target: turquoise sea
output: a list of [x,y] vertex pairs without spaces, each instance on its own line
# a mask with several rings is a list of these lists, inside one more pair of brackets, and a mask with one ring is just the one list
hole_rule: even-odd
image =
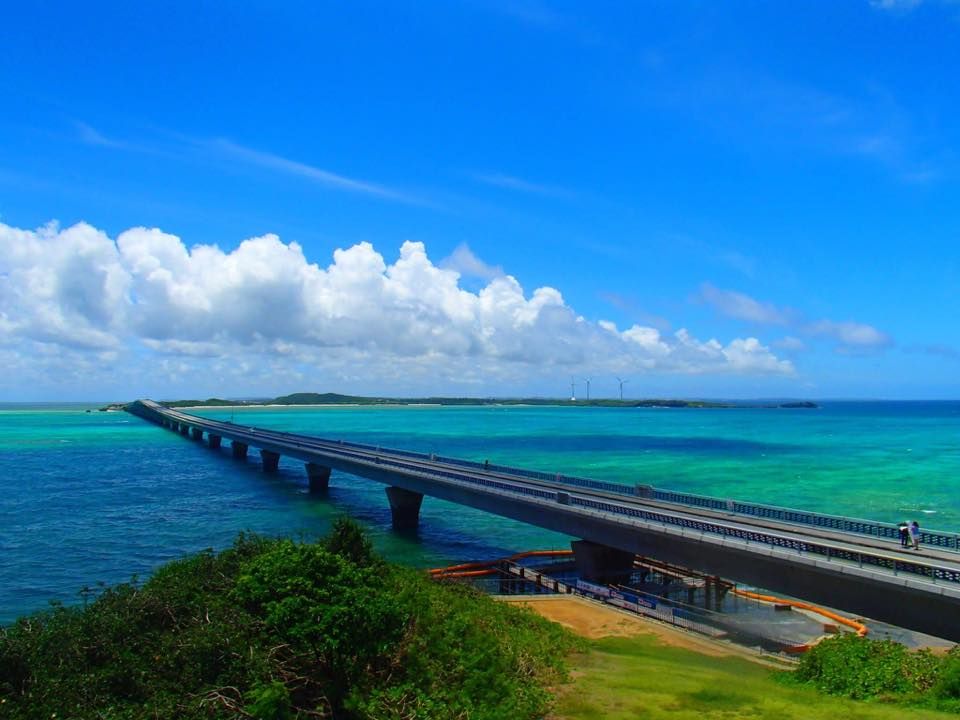
[[[0,406],[0,625],[53,601],[78,602],[80,589],[144,576],[164,561],[208,547],[225,547],[240,530],[308,537],[323,534],[337,515],[350,514],[368,526],[378,547],[392,559],[423,567],[508,554],[522,549],[567,547],[568,537],[428,498],[424,501],[421,530],[415,537],[392,534],[383,485],[335,473],[326,499],[309,496],[301,464],[284,459],[279,475],[264,476],[253,456],[245,464],[231,460],[228,447],[216,452],[124,413],[87,413],[84,406]],[[883,520],[917,519],[926,527],[960,532],[960,402],[830,402],[817,409],[643,409],[540,407],[353,407],[202,410],[200,414],[247,424],[566,473]]]

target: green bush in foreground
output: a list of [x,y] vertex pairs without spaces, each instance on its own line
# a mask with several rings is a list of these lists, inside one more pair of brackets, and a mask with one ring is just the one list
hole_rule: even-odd
[[956,647],[944,656],[939,657],[927,650],[910,651],[903,645],[887,640],[872,640],[848,634],[827,639],[819,643],[802,657],[799,669],[792,675],[791,680],[812,684],[825,693],[857,699],[880,698],[886,700],[900,700],[913,704],[929,705],[943,709],[960,710],[960,652]]
[[495,601],[464,586],[434,583],[421,573],[383,563],[354,523],[342,520],[324,542],[313,544],[240,536],[231,548],[218,554],[209,551],[163,566],[142,588],[129,584],[109,588],[85,608],[58,607],[24,618],[0,632],[0,718],[260,718],[267,720],[286,718],[542,718],[552,699],[545,687],[564,678],[563,658],[578,642],[565,631],[529,612]]

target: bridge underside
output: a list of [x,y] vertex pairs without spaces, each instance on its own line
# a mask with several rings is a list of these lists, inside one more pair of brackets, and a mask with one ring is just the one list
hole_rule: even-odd
[[[712,545],[693,538],[680,538],[665,536],[659,533],[638,531],[612,532],[604,527],[583,528],[585,534],[595,542],[600,538],[608,547],[653,558],[671,564],[692,568],[705,573],[846,611],[856,616],[867,617],[960,643],[960,602],[951,596],[917,592],[905,587],[845,573],[838,566],[836,572],[802,565],[785,563],[780,558],[764,556],[732,547]],[[615,561],[612,566],[601,568],[601,573],[616,573],[618,566]]]
[[[441,487],[422,479],[400,476],[385,470],[332,461],[331,466],[342,471],[514,519],[575,537],[621,552],[652,557],[662,561],[806,600],[950,640],[960,642],[960,601],[949,595],[917,592],[905,586],[845,572],[842,563],[824,561],[815,566],[789,562],[778,556],[769,556],[732,545],[705,542],[699,534],[682,537],[615,524],[598,517],[558,513],[555,506],[531,506],[529,502],[480,494],[466,488]],[[615,551],[598,561],[596,552],[587,564],[593,563],[597,577],[614,576],[621,572]]]

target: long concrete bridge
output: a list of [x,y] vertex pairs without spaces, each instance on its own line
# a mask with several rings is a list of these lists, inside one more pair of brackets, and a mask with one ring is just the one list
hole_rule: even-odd
[[579,572],[585,579],[616,582],[630,572],[635,554],[648,556],[955,641],[960,641],[960,538],[954,533],[923,532],[921,552],[900,548],[893,525],[666,491],[506,467],[239,425],[184,413],[144,399],[126,407],[131,413],[217,449],[228,439],[235,459],[246,459],[250,448],[258,449],[264,471],[276,471],[281,457],[304,461],[312,493],[327,489],[332,469],[384,483],[396,530],[416,528],[424,494],[581,538],[572,543]]

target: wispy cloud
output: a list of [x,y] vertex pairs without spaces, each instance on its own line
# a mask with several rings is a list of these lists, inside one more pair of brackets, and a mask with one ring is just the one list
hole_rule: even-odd
[[904,348],[905,352],[924,354],[960,362],[960,350],[952,346],[938,343],[932,344],[914,345]]
[[117,149],[131,149],[132,146],[126,143],[109,138],[88,124],[79,121],[75,121],[75,125],[78,133],[79,139],[86,144]]
[[793,336],[786,336],[770,344],[776,348],[790,352],[801,352],[807,349],[806,344],[800,339]]
[[472,251],[466,243],[461,243],[451,255],[441,261],[440,266],[446,269],[453,269],[462,276],[474,277],[489,281],[504,275],[502,267],[487,264],[476,255]]
[[920,4],[922,0],[870,0],[870,5],[875,8],[890,11],[907,11],[912,9]]
[[892,337],[870,325],[851,321],[837,322],[825,319],[805,325],[804,332],[812,336],[823,336],[831,338],[837,342],[839,351],[846,353],[872,352],[890,347],[893,343]]
[[368,195],[398,202],[419,205],[429,205],[427,201],[396,189],[372,182],[354,178],[266,151],[251,148],[225,138],[205,139],[169,132],[163,133],[167,142],[137,143],[110,137],[87,123],[74,121],[79,140],[87,145],[137,153],[158,154],[177,159],[195,159],[200,154],[210,154],[300,178],[321,186],[346,192]]
[[603,291],[599,293],[600,299],[626,314],[630,320],[656,329],[662,332],[671,330],[672,325],[669,320],[661,316],[648,312],[642,308],[638,300],[634,297],[611,291]]
[[533,182],[513,176],[499,173],[473,173],[472,177],[479,182],[492,186],[532,194],[557,197],[571,197],[575,194],[571,191],[561,187]]
[[493,0],[487,7],[536,30],[563,34],[586,46],[594,46],[608,44],[609,40],[587,24],[584,19],[560,12],[541,0]]
[[538,27],[552,30],[563,26],[567,19],[543,3],[536,0],[510,0],[499,5],[503,13],[513,17],[524,23]]
[[220,138],[207,141],[197,141],[201,144],[215,151],[250,164],[306,179],[324,186],[344,191],[372,195],[388,199],[411,203],[421,202],[395,189],[378,184],[349,177],[305,163],[268,152],[253,149],[236,143],[227,139]]
[[[706,282],[694,299],[709,304],[721,315],[756,324],[788,327],[800,334],[810,338],[825,338],[833,341],[837,352],[844,354],[866,354],[881,351],[895,344],[893,339],[887,334],[871,325],[852,321],[836,321],[826,318],[813,321],[804,318],[800,312],[789,308],[781,308],[767,302],[763,302],[743,293],[718,288]],[[804,342],[796,337],[788,336],[774,344],[781,349],[794,350],[804,349]]]
[[737,319],[759,324],[787,325],[794,313],[788,309],[778,308],[772,304],[758,301],[743,293],[718,288],[709,283],[703,283],[697,298],[712,306],[723,315]]
[[[894,92],[879,83],[869,82],[842,93],[771,75],[760,69],[719,63],[691,76],[678,77],[663,91],[662,101],[697,114],[721,133],[739,139],[753,150],[763,143],[799,145],[828,155],[853,157],[879,165],[892,175],[910,183],[935,179],[937,165],[942,163],[942,148],[938,148],[938,126],[899,100]],[[728,122],[733,116],[738,122]]]

